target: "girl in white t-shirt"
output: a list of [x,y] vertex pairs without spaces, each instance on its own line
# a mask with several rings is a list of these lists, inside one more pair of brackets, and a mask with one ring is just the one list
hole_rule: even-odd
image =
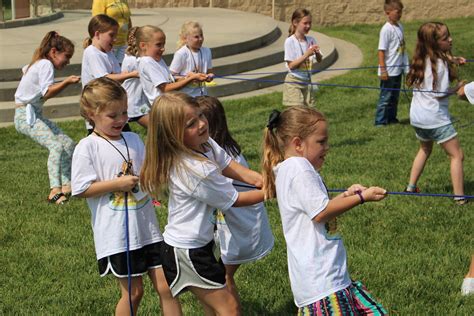
[[16,109],[14,119],[15,127],[17,131],[31,138],[36,142],[48,149],[49,153],[47,165],[50,185],[50,192],[47,199],[51,203],[61,204],[65,202],[71,191],[70,185],[71,159],[75,144],[57,125],[43,116],[43,105],[46,100],[55,96],[68,86],[79,82],[80,76],[70,76],[60,82],[54,83],[54,75],[55,69],[63,69],[68,63],[74,52],[74,44],[68,39],[59,35],[55,30],[47,33],[34,53],[31,63],[23,68],[23,75],[15,94]]
[[448,110],[448,97],[457,91],[460,86],[450,89],[449,84],[456,79],[455,65],[465,63],[465,58],[451,56],[452,39],[446,25],[438,22],[430,22],[422,25],[418,31],[418,38],[411,66],[407,78],[408,85],[415,87],[410,109],[410,122],[413,127],[420,142],[420,148],[413,162],[408,186],[406,192],[419,192],[417,185],[418,180],[432,151],[434,141],[441,145],[450,158],[451,164],[450,170],[454,194],[462,197],[455,197],[456,204],[463,205],[468,201],[464,197],[463,153]]
[[[221,256],[226,269],[226,279],[227,287],[231,290],[233,295],[238,299],[238,294],[236,285],[234,279],[234,275],[241,264],[255,261],[268,255],[273,247],[274,239],[268,219],[267,212],[263,203],[260,203],[243,208],[231,208],[224,214],[218,210],[216,217],[216,225],[220,244]],[[196,100],[208,121],[210,137],[215,140],[218,145],[222,147],[231,158],[240,164],[248,168],[247,162],[241,151],[239,144],[232,137],[228,129],[224,108],[221,103],[216,97],[204,96],[196,98]],[[253,188],[238,181],[229,179],[237,191],[242,192],[248,191]]]
[[314,38],[306,35],[311,30],[312,22],[311,13],[305,9],[297,9],[292,13],[291,24],[289,30],[289,36],[285,41],[284,60],[286,64],[288,71],[285,81],[283,93],[283,105],[287,106],[300,105],[312,106],[314,102],[313,86],[311,80],[312,70],[314,62],[321,62],[323,57],[319,46]]
[[160,28],[149,25],[138,28],[136,35],[136,45],[138,49],[138,67],[140,78],[144,92],[151,105],[157,97],[163,93],[180,89],[193,81],[200,82],[208,79],[207,74],[190,72],[186,76],[175,80],[162,57],[165,50],[166,37],[164,33]]
[[[85,39],[83,43],[84,51],[82,61],[81,77],[83,88],[90,81],[97,78],[106,77],[121,82],[127,79],[138,77],[138,71],[126,72],[122,72],[119,62],[112,51],[114,42],[115,42],[119,26],[116,20],[104,14],[100,14],[91,18],[88,27],[88,31],[89,37]],[[124,131],[131,131],[127,123],[124,127]],[[86,126],[89,132],[92,132],[92,128],[86,122]]]
[[164,190],[169,191],[168,212],[168,222],[163,233],[165,245],[162,249],[164,272],[173,295],[177,296],[184,290],[190,290],[203,304],[207,315],[240,315],[240,304],[226,288],[225,267],[213,252],[214,245],[214,211],[219,208],[224,214],[232,207],[236,207],[252,205],[263,201],[263,191],[257,190],[238,192],[227,178],[232,178],[257,187],[261,187],[261,175],[246,168],[233,161],[230,156],[209,137],[208,123],[195,100],[187,94],[176,92],[164,94],[157,98],[150,111],[150,122],[146,144],[146,155],[140,178],[141,186],[156,197]]
[[104,77],[91,81],[85,86],[80,101],[81,114],[93,127],[93,133],[81,140],[74,151],[72,171],[72,195],[86,198],[90,209],[96,254],[100,275],[104,276],[111,273],[118,278],[121,297],[116,306],[115,315],[128,315],[131,303],[135,315],[143,294],[143,284],[142,275],[148,274],[159,297],[163,315],[182,315],[180,305],[172,295],[164,277],[160,249],[163,240],[151,198],[140,190],[138,183],[138,177],[145,153],[144,146],[139,136],[130,132],[122,132],[123,126],[128,122],[126,92],[117,81]]
[[[128,112],[129,122],[136,122],[146,128],[148,127],[150,105],[146,96],[144,93],[142,85],[139,78],[131,78],[124,81],[122,85],[127,92]],[[122,65],[122,72],[129,72],[138,71],[138,64],[136,40],[136,33],[139,27],[133,27],[129,30],[128,37],[128,45]]]
[[[210,49],[202,46],[204,39],[202,27],[198,22],[188,21],[183,24],[179,35],[178,48],[174,55],[169,69],[176,79],[177,78],[185,77],[189,73],[202,73],[208,75],[206,82],[212,81],[214,76],[212,72],[212,55]],[[206,95],[208,94],[205,82],[192,82],[179,90],[194,97]]]
[[387,313],[382,306],[374,301],[360,282],[352,282],[347,271],[346,252],[341,238],[337,233],[336,217],[366,201],[378,201],[384,198],[386,191],[378,187],[366,188],[359,184],[354,184],[343,193],[331,199],[319,172],[329,148],[327,122],[324,116],[313,108],[307,107],[293,106],[281,112],[273,110],[264,133],[263,166],[264,193],[266,198],[277,198],[287,247],[288,267],[291,287],[299,315],[321,315],[326,314],[327,309],[336,310],[340,309],[342,315],[361,314],[383,315]]

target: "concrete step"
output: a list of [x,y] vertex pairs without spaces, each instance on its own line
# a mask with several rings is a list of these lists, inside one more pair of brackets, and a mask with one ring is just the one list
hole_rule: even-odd
[[[253,13],[214,8],[194,8],[191,15],[189,9],[177,8],[161,8],[159,9],[134,9],[132,19],[133,25],[143,25],[150,24],[162,27],[168,38],[167,49],[168,53],[164,54],[164,60],[170,64],[175,47],[174,43],[178,37],[179,29],[184,22],[190,20],[199,20],[203,25],[205,37],[205,46],[212,49],[214,59],[243,53],[267,46],[277,40],[281,35],[281,31],[278,27],[278,22],[268,17]],[[42,36],[52,29],[57,30],[60,34],[64,34],[75,43],[76,49],[70,65],[63,70],[56,73],[57,78],[80,74],[80,65],[82,58],[82,41],[86,36],[87,24],[90,18],[90,10],[75,10],[73,11],[63,11],[64,18],[55,21],[34,26],[27,26],[22,28],[20,38],[18,29],[2,30],[2,41],[0,45],[0,81],[18,81],[21,77],[21,67],[30,62],[34,50],[37,46]],[[239,21],[248,21],[246,25],[242,26]],[[220,28],[216,26],[225,25],[225,27]]]
[[[263,67],[247,71],[239,71],[239,68],[235,73],[231,71],[224,73],[234,78],[242,78],[246,80],[215,78],[216,86],[209,87],[209,94],[218,97],[228,96],[247,92],[280,84],[285,79],[286,71],[283,61],[283,57],[279,58],[272,57],[267,59],[274,61],[273,65]],[[46,102],[44,106],[44,113],[46,117],[52,118],[56,118],[79,115],[79,107],[78,103],[80,91],[80,85],[75,85],[70,87],[70,92],[64,91],[64,93],[72,92],[76,89],[77,95],[57,97],[51,99]],[[338,54],[332,39],[322,33],[311,32],[310,35],[315,37],[318,41],[324,54],[322,62],[317,64],[315,70],[322,70],[327,68],[337,60]],[[13,101],[4,101],[0,103],[0,122],[12,122],[13,120],[15,105]],[[274,50],[276,55],[280,54],[283,46],[281,41],[285,42],[282,35],[279,40],[266,49],[262,49],[260,53]],[[249,53],[239,54],[239,59],[244,62],[246,58],[251,61],[252,55],[250,51]],[[254,58],[257,59],[265,59],[265,55],[263,54]],[[254,61],[248,64],[259,67],[260,65]],[[284,29],[285,25],[279,25],[280,29]],[[239,60],[234,64],[238,65],[241,64]],[[235,69],[229,66],[230,70]],[[281,49],[276,49],[278,45]]]
[[[263,67],[277,63],[283,59],[283,45],[280,27],[276,26],[270,37],[260,44],[268,45],[251,51],[240,53],[230,56],[213,59],[213,72],[220,75],[230,74],[254,69],[256,65]],[[9,101],[14,100],[14,95],[20,81],[16,80],[14,81],[8,81],[0,82],[0,101]],[[64,69],[70,69],[66,71],[56,71],[56,77],[57,81],[63,80],[67,75],[80,73],[81,64],[69,65]],[[79,95],[81,91],[81,84],[69,86],[58,95],[61,97],[66,96]],[[172,55],[167,55],[167,64],[171,64]],[[266,42],[267,40],[272,42]]]

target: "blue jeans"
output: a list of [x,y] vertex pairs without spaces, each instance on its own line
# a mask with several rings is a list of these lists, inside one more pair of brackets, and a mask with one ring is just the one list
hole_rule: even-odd
[[[386,81],[381,80],[380,85],[380,95],[378,103],[376,108],[375,121],[375,125],[384,125],[392,123],[397,122],[397,109],[400,91],[402,75],[401,73],[400,75],[391,77]],[[396,89],[398,90],[386,90],[387,89]]]

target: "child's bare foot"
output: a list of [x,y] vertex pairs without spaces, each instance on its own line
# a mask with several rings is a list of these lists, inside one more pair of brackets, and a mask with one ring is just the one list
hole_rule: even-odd
[[67,200],[66,196],[64,194],[61,190],[61,188],[57,187],[59,188],[52,188],[50,193],[48,197],[48,201],[49,203],[60,204],[64,204]]

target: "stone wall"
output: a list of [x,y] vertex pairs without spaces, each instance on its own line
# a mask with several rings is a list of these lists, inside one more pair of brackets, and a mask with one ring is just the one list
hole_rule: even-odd
[[[335,25],[365,23],[380,23],[386,19],[383,13],[383,0],[266,0],[175,0],[171,1],[159,0],[128,0],[130,8],[165,7],[210,7],[225,8],[250,12],[254,12],[270,16],[274,15],[275,19],[289,21],[292,13],[296,8],[303,7],[309,9],[312,13],[314,25]],[[434,0],[430,1],[410,0],[403,1],[405,7],[403,21],[434,19],[474,16],[474,0]],[[91,9],[92,0],[54,0],[55,7],[61,9]]]

